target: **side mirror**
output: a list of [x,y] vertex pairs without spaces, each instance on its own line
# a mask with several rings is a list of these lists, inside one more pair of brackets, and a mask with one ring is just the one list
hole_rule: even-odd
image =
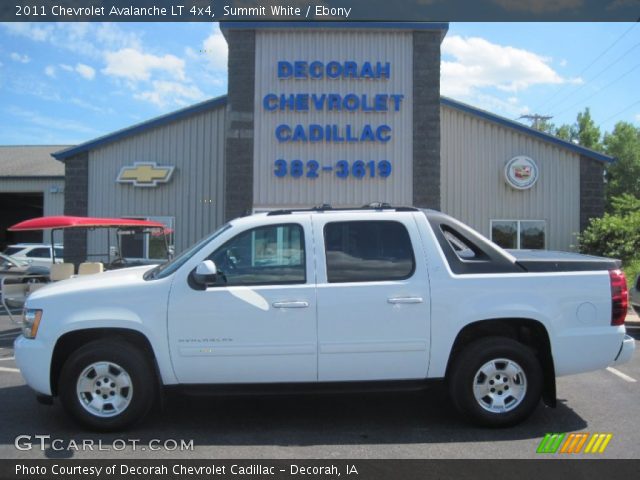
[[204,287],[212,284],[216,282],[217,273],[217,269],[215,263],[211,260],[206,260],[201,262],[192,273],[192,277],[194,282],[198,285]]

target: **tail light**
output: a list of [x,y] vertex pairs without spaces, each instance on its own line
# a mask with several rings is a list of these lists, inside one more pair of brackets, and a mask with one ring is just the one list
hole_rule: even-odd
[[609,270],[610,279],[612,306],[611,326],[616,326],[623,325],[627,314],[628,304],[628,293],[625,275],[621,270]]

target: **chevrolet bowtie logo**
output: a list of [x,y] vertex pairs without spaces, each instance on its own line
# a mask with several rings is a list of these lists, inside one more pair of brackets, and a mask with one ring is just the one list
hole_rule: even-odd
[[121,169],[116,182],[123,183],[131,183],[135,186],[142,187],[155,187],[160,183],[167,183],[171,177],[175,167],[166,165],[158,165],[154,162],[137,162],[132,166],[126,166]]

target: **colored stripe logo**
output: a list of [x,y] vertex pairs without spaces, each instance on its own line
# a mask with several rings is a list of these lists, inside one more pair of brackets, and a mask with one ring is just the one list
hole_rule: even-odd
[[538,446],[536,453],[543,454],[553,454],[557,453],[564,454],[577,454],[581,453],[590,454],[599,454],[604,453],[613,435],[610,433],[596,433],[592,434],[586,433],[547,433]]

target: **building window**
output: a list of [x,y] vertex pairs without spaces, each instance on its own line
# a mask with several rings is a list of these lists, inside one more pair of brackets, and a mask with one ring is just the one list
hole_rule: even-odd
[[412,244],[406,229],[401,223],[393,221],[353,221],[328,223],[324,230],[328,283],[355,282],[364,282],[398,280],[409,278],[413,273],[415,266]]
[[546,243],[546,222],[543,220],[491,220],[491,240],[498,245],[506,249],[545,249]]

